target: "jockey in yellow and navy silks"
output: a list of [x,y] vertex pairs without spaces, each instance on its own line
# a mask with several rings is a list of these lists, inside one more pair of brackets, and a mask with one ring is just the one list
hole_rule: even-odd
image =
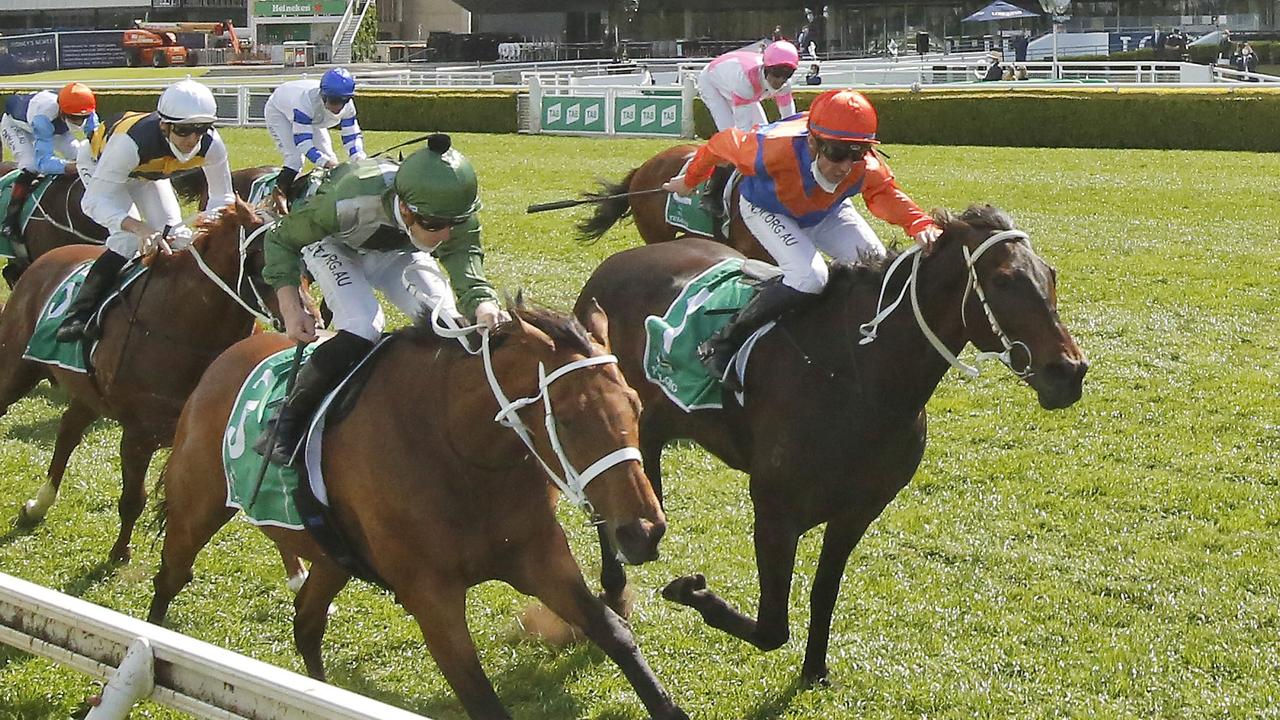
[[63,342],[79,339],[101,298],[109,291],[121,267],[139,250],[146,252],[163,238],[169,249],[184,250],[190,243],[192,231],[182,223],[180,204],[168,178],[179,171],[201,169],[207,178],[209,200],[205,212],[214,211],[235,201],[227,149],[214,127],[217,105],[208,87],[187,78],[171,85],[162,93],[155,113],[124,113],[109,119],[99,127],[86,147],[82,146],[77,160],[86,188],[81,207],[87,216],[108,229],[107,249],[93,265],[56,336]]
[[356,85],[355,79],[347,69],[338,67],[327,70],[319,80],[305,79],[283,83],[273,91],[265,106],[265,119],[269,133],[283,158],[283,167],[276,180],[276,186],[287,200],[293,180],[303,167],[304,159],[321,168],[332,168],[339,165],[327,129],[337,126],[349,160],[365,159],[362,134],[357,121],[354,97]]
[[820,250],[839,260],[875,259],[886,254],[882,242],[849,202],[852,195],[861,194],[873,215],[903,228],[927,252],[942,232],[936,222],[900,190],[885,161],[874,150],[878,121],[874,108],[862,94],[852,90],[831,90],[814,99],[809,111],[747,133],[733,128],[718,133],[696,152],[683,177],[672,178],[664,188],[685,196],[709,177],[717,164],[733,164],[744,177],[739,189],[739,212],[745,224],[782,271],[782,281],[766,285],[725,327],[699,350],[709,371],[723,379],[734,354],[753,332],[807,298],[815,297],[826,285],[828,269]]
[[75,174],[76,170],[75,160],[79,141],[74,138],[73,129],[80,129],[87,138],[97,128],[96,99],[89,87],[73,81],[56,92],[47,90],[32,94],[11,95],[5,103],[3,117],[0,121],[0,132],[4,145],[10,149],[21,172],[14,182],[10,203],[4,218],[4,232],[17,237],[17,219],[37,175]]

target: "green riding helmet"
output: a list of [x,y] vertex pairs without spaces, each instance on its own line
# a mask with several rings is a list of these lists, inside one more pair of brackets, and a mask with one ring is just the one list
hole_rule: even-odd
[[403,161],[395,177],[394,189],[398,197],[408,205],[419,216],[461,221],[476,213],[481,208],[476,175],[469,159],[451,147],[449,135],[437,134],[429,137],[427,147],[416,151]]

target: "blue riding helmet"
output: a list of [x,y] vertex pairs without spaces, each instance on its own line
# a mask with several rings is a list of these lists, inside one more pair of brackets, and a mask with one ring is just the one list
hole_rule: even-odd
[[327,70],[322,76],[320,82],[320,91],[323,98],[330,99],[350,100],[355,94],[356,80],[346,68],[338,67]]

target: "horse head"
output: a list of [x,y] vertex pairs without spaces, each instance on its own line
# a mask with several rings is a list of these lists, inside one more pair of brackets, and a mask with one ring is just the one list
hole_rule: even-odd
[[980,350],[1000,358],[1037,392],[1039,402],[1044,409],[1068,408],[1082,396],[1082,385],[1089,363],[1058,315],[1055,270],[1035,253],[1027,233],[1018,230],[1006,213],[990,205],[972,206],[958,216],[939,210],[934,217],[944,229],[943,243],[958,244],[970,274],[960,312],[970,341]]
[[[533,439],[538,456],[561,490],[597,517],[622,561],[637,564],[657,559],[659,542],[666,529],[665,516],[641,464],[638,450],[640,403],[637,393],[628,385],[608,347],[607,319],[598,306],[589,315],[585,326],[573,317],[517,303],[511,307],[512,320],[500,327],[500,333],[520,345],[521,355],[537,363],[538,388],[524,401],[518,400],[508,406],[520,414]],[[562,472],[563,482],[555,477]]]
[[197,221],[192,246],[204,263],[234,294],[245,309],[278,317],[278,305],[275,294],[262,278],[262,271],[265,265],[264,239],[265,235],[264,218],[238,197],[233,203]]

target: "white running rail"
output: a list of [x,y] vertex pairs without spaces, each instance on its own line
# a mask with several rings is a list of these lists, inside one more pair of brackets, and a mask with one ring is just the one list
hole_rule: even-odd
[[108,682],[99,705],[91,710],[87,720],[124,720],[136,701],[146,698],[200,718],[226,720],[428,720],[423,717],[232,652],[0,572],[0,642],[43,657]]

